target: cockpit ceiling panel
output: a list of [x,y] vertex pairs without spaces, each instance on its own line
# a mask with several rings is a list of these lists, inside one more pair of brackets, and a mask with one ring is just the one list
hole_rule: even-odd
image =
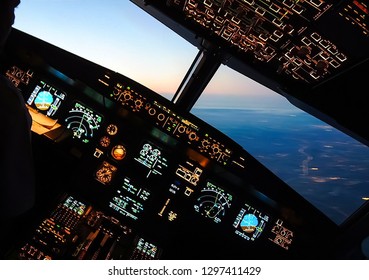
[[144,1],[146,5],[152,6],[201,37],[213,42],[249,64],[268,69],[270,75],[277,77],[282,81],[296,81],[313,86],[355,65],[369,55],[368,7],[366,2],[358,0],[344,1],[322,0],[200,0],[158,0],[156,1]]

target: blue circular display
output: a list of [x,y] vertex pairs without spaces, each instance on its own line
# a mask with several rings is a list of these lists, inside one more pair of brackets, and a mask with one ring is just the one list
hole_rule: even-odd
[[254,232],[259,223],[259,221],[255,215],[253,214],[245,214],[243,218],[240,225],[242,230],[248,233],[250,233]]
[[43,111],[48,110],[53,102],[53,96],[50,92],[46,91],[40,91],[34,101],[36,108]]

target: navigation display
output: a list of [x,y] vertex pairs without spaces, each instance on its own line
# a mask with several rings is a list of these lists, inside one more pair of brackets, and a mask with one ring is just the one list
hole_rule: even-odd
[[216,223],[220,223],[225,215],[227,210],[231,207],[232,200],[233,198],[231,194],[226,191],[222,188],[210,182],[207,182],[207,185],[202,189],[200,194],[194,206],[195,211],[199,213],[203,216],[212,220]]
[[36,85],[28,99],[27,104],[38,111],[50,117],[54,116],[63,102],[66,98],[66,94],[45,82],[40,80]]
[[73,134],[73,138],[78,138],[84,143],[89,143],[94,136],[94,135],[99,129],[101,125],[103,118],[100,114],[96,112],[92,109],[86,106],[78,101],[75,101],[71,109],[69,110],[67,118],[65,120],[66,125],[68,129],[72,130]]

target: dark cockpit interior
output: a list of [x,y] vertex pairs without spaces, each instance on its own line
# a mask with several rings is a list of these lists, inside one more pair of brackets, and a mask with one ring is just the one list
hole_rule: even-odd
[[365,82],[369,72],[369,54],[368,5],[364,0],[263,0],[131,0],[135,4],[198,48],[198,53],[172,100],[167,99],[135,80],[90,61],[17,29],[13,28],[2,59],[3,73],[22,93],[33,120],[32,131],[37,187],[37,203],[32,217],[22,224],[17,235],[1,241],[8,247],[2,258],[9,259],[296,259],[366,259],[360,244],[369,235],[368,202],[364,204],[342,224],[336,224],[262,164],[236,142],[190,112],[196,102],[220,65],[226,65],[283,96],[295,106],[339,129],[365,145],[369,145],[369,131],[364,123],[368,116],[368,100],[365,95]]

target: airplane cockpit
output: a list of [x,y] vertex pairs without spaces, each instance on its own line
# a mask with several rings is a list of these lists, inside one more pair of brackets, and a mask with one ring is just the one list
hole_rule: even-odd
[[366,1],[354,0],[275,0],[130,0],[131,4],[153,17],[197,48],[198,52],[177,90],[169,100],[138,81],[61,48],[16,28],[12,30],[2,58],[3,74],[21,91],[32,118],[32,136],[38,197],[35,214],[12,240],[1,240],[10,247],[3,259],[64,259],[71,260],[94,259],[349,259],[366,259],[361,244],[368,235],[368,203],[364,200],[361,206],[341,224],[334,222],[264,165],[236,141],[190,111],[221,65],[225,65],[265,86],[285,98],[292,104],[354,138],[365,146],[369,145],[369,131],[364,123],[368,116],[365,86],[369,63],[368,7]]

